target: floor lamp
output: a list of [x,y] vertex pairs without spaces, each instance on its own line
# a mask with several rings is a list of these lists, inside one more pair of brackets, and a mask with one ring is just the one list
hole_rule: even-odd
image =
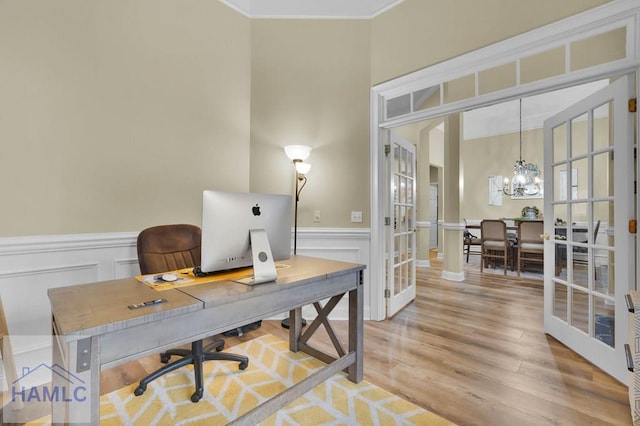
[[[308,163],[304,163],[310,154],[311,148],[303,145],[289,145],[284,148],[286,156],[293,162],[296,171],[295,180],[295,199],[294,222],[294,242],[293,254],[297,255],[297,238],[298,216],[298,203],[300,198],[300,194],[307,182],[306,174],[307,174],[312,166]],[[286,317],[281,323],[282,327],[289,329],[290,317]],[[302,317],[302,327],[307,324],[306,320]]]

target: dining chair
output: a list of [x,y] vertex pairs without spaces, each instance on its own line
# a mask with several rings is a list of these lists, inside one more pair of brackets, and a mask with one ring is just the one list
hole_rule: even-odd
[[[201,254],[201,229],[194,225],[180,224],[157,226],[145,229],[138,234],[137,243],[138,260],[142,275],[161,273],[200,265]],[[195,390],[191,397],[192,402],[197,402],[203,397],[203,361],[218,360],[234,361],[239,363],[239,369],[244,370],[248,365],[248,357],[227,353],[219,353],[224,347],[224,340],[218,339],[203,348],[203,339],[192,342],[191,349],[171,349],[164,352],[160,355],[161,362],[167,365],[158,369],[141,380],[134,391],[135,396],[142,395],[150,382],[180,367],[192,364],[194,372]],[[168,364],[171,356],[180,356],[178,360]]]
[[468,225],[466,219],[464,219],[465,228],[463,234],[463,255],[467,254],[466,255],[466,261],[468,264],[470,254],[481,254],[480,251],[472,251],[470,247],[475,246],[481,247],[481,238],[471,233],[472,232],[468,229]]
[[485,264],[493,263],[498,260],[501,260],[504,268],[504,275],[507,274],[508,261],[510,252],[513,246],[507,235],[507,228],[506,224],[503,220],[489,219],[485,219],[481,221],[481,257],[480,268],[482,273]]
[[541,220],[518,221],[517,267],[517,274],[519,277],[524,263],[530,262],[544,265],[544,247],[542,234],[544,233],[544,222]]

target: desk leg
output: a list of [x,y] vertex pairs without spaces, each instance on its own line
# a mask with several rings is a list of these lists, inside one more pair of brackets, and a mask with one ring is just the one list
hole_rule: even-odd
[[302,308],[297,308],[290,311],[289,316],[290,325],[289,330],[289,348],[291,352],[299,352],[299,343],[302,330]]
[[363,343],[364,339],[363,318],[363,298],[364,294],[363,281],[363,271],[359,271],[356,276],[358,283],[357,288],[349,292],[349,352],[355,352],[356,356],[355,363],[348,366],[348,374],[349,378],[352,382],[359,383],[363,378]]
[[53,344],[53,354],[54,369],[56,364],[60,367],[53,375],[53,391],[58,399],[52,403],[52,423],[57,424],[100,424],[100,381],[99,338],[94,337],[66,344],[55,338]]

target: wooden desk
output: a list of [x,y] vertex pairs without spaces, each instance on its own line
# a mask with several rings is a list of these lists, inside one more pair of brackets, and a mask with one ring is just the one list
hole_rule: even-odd
[[[277,282],[249,286],[230,281],[220,281],[158,292],[140,283],[133,278],[50,289],[53,335],[53,364],[57,363],[81,382],[86,391],[60,402],[53,402],[53,422],[99,424],[100,370],[118,365],[133,359],[156,353],[290,310],[290,351],[301,350],[331,364],[239,418],[233,423],[252,425],[260,421],[341,370],[347,370],[350,381],[361,382],[363,375],[363,265],[298,256],[282,262],[291,267],[278,270]],[[327,316],[347,292],[349,296],[349,326],[348,349],[344,351],[337,339],[333,339],[339,359],[314,348],[307,342],[322,322],[331,336],[335,337]],[[301,333],[301,307],[312,302],[319,311],[318,317]],[[167,299],[164,303],[133,310],[127,306],[159,298]],[[54,373],[54,389],[65,386],[68,380]],[[329,298],[329,302],[324,307],[318,302]]]

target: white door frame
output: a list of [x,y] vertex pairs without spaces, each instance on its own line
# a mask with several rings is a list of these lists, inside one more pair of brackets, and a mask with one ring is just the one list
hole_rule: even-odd
[[[385,319],[384,280],[384,166],[380,148],[385,132],[394,127],[539,93],[545,92],[607,77],[616,74],[636,72],[636,87],[640,87],[640,6],[636,0],[617,0],[526,33],[373,87],[370,102],[371,110],[370,153],[371,175],[371,257],[370,262],[371,308],[370,317],[374,320]],[[505,64],[516,63],[516,71],[520,72],[520,60],[547,51],[552,48],[564,46],[567,53],[572,43],[619,27],[626,27],[626,51],[625,58],[575,71],[571,71],[568,64],[564,74],[528,83],[520,83],[520,75],[516,76],[516,83],[513,87],[484,94],[480,94],[477,82],[479,73]],[[410,111],[389,119],[385,115],[385,100],[394,99],[404,95],[413,101],[413,92],[439,85],[441,100],[445,82],[473,75],[476,80],[475,96],[464,100],[446,103],[442,102],[436,107],[415,111],[410,107]],[[636,124],[638,134],[640,134],[640,124]]]

